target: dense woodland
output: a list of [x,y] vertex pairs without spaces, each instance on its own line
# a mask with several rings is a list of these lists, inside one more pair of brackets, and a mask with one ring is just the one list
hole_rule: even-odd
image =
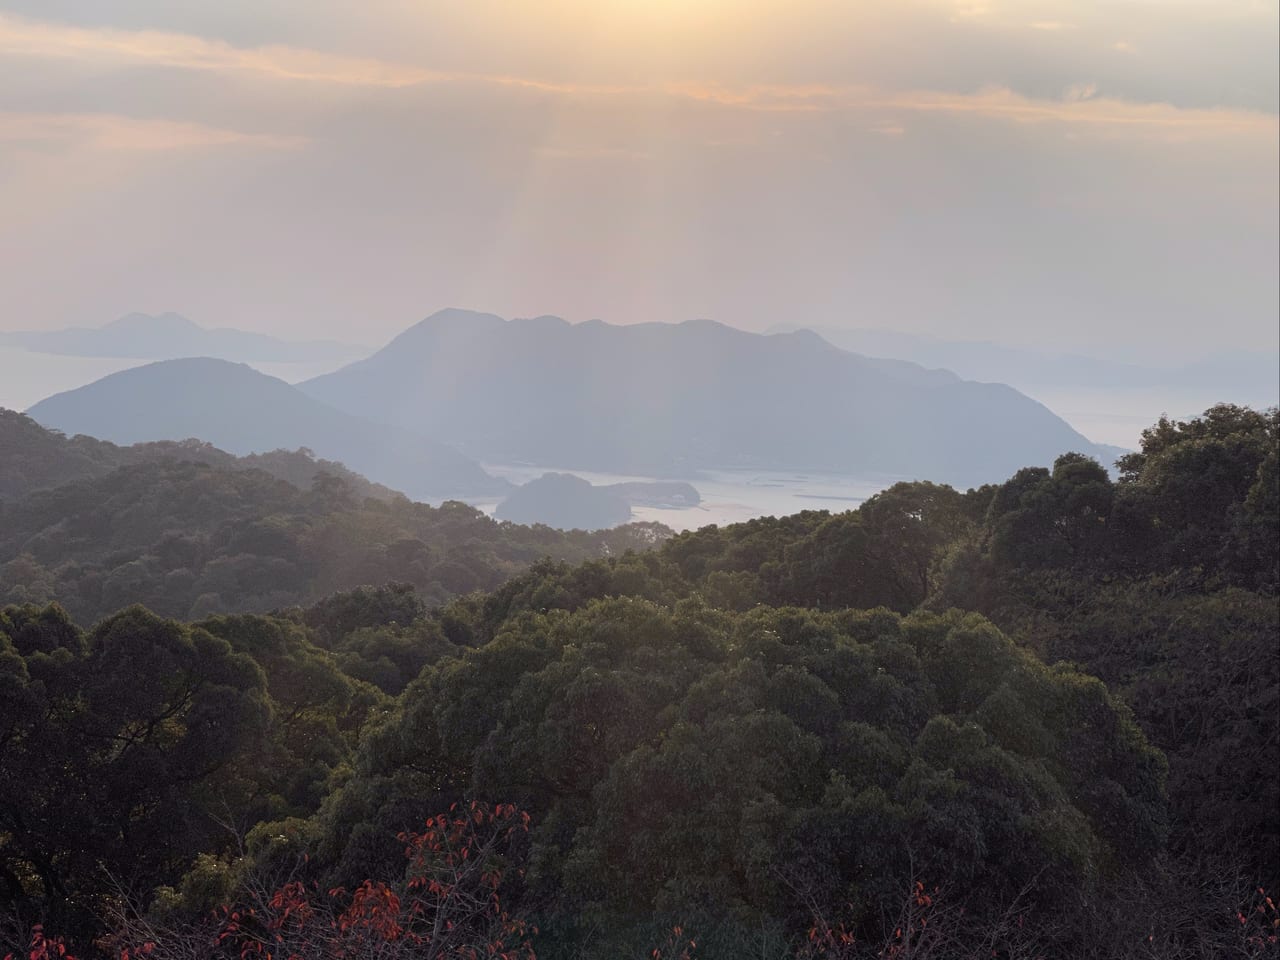
[[189,619],[216,613],[259,612],[318,601],[331,593],[366,584],[409,582],[429,604],[472,591],[492,589],[546,555],[572,562],[651,547],[671,534],[665,527],[641,523],[588,534],[497,522],[461,502],[448,502],[437,508],[412,501],[303,450],[236,457],[203,443],[149,443],[123,447],[81,436],[67,439],[18,414],[0,410],[0,450],[13,453],[0,459],[0,603],[57,601],[78,622],[87,624],[135,602],[165,616]]
[[83,441],[30,434],[55,453],[76,445],[94,465],[58,487],[0,466],[0,599],[0,873],[4,949],[56,950],[55,934],[79,957],[536,957],[558,960],[627,957],[1278,957],[1278,917],[1269,895],[1280,886],[1280,479],[1277,412],[1219,405],[1189,422],[1160,421],[1112,475],[1096,461],[1074,454],[967,493],[927,482],[898,484],[848,514],[810,512],[678,535],[642,524],[591,536],[496,523],[457,503],[433,508],[359,489],[332,469],[278,479],[279,467],[138,454],[119,464]]

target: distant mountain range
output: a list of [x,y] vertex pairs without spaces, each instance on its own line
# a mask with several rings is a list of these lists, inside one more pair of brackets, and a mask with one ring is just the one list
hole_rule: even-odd
[[88,385],[45,399],[26,411],[35,422],[68,434],[83,434],[121,444],[197,438],[237,455],[306,447],[320,457],[335,460],[377,482],[422,500],[506,493],[512,485],[487,474],[477,463],[447,446],[409,430],[371,422],[324,405],[281,380],[262,374],[243,364],[202,358],[163,361],[118,372]]
[[1048,463],[1070,449],[1110,462],[1118,450],[1092,443],[1043,406],[1008,386],[968,382],[949,372],[900,361],[872,359],[842,350],[807,330],[770,336],[743,332],[712,321],[615,326],[596,321],[573,325],[554,317],[507,321],[489,314],[446,309],[410,328],[373,356],[297,386],[310,397],[350,414],[433,437],[483,461],[659,476],[689,476],[704,468],[778,469],[927,478],[963,486],[1002,479],[1023,465]]
[[837,347],[872,357],[890,357],[950,371],[965,379],[1004,383],[1029,392],[1042,388],[1101,389],[1159,387],[1222,389],[1238,401],[1262,405],[1275,403],[1280,388],[1280,355],[1266,351],[1253,352],[1235,351],[1218,353],[1189,364],[1166,366],[1156,363],[1132,363],[1075,354],[1036,350],[988,341],[947,340],[881,329],[859,329],[781,324],[770,328],[771,334],[810,329]]
[[180,357],[208,357],[245,362],[345,362],[361,356],[368,351],[360,346],[327,340],[309,341],[288,341],[257,333],[228,328],[205,328],[174,312],[155,315],[132,313],[98,328],[71,328],[55,331],[0,332],[0,345],[15,346],[38,352],[88,357],[109,357],[147,359],[168,359]]

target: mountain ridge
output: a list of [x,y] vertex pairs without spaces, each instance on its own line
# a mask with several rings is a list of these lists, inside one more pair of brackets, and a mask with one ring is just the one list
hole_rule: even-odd
[[1051,387],[1128,388],[1161,386],[1175,383],[1182,386],[1247,388],[1250,392],[1276,392],[1275,372],[1280,356],[1273,352],[1224,351],[1189,362],[1173,363],[1152,359],[1140,362],[1091,356],[1083,353],[1032,348],[991,340],[955,340],[877,328],[840,328],[823,325],[808,326],[788,323],[772,325],[765,332],[769,335],[806,330],[841,349],[871,357],[893,357],[930,367],[948,370],[965,379],[1008,383],[1020,390]]
[[31,351],[72,356],[163,360],[181,357],[205,356],[238,362],[344,362],[361,354],[367,348],[330,340],[293,341],[230,327],[204,327],[177,313],[167,312],[154,315],[134,311],[98,327],[71,327],[53,331],[0,332],[0,345],[20,347]]
[[305,447],[324,458],[337,461],[372,480],[420,499],[502,493],[510,489],[508,482],[489,476],[478,464],[447,446],[424,438],[409,430],[378,425],[341,412],[309,397],[283,381],[241,364],[213,358],[189,358],[152,363],[113,374],[82,387],[46,398],[26,411],[33,420],[47,427],[124,444],[152,441],[197,438],[240,456],[278,449]]
[[846,473],[928,476],[962,485],[996,480],[1030,461],[1046,463],[1070,449],[1109,460],[1115,449],[1092,443],[1041,404],[1004,385],[966,382],[954,374],[901,361],[881,361],[844,351],[811,334],[757,335],[708,320],[616,326],[597,320],[575,325],[552,317],[513,320],[451,308],[416,323],[370,357],[297,385],[307,395],[350,413],[401,427],[410,425],[485,462],[526,462],[560,468],[656,476],[691,476],[702,468],[781,468]]

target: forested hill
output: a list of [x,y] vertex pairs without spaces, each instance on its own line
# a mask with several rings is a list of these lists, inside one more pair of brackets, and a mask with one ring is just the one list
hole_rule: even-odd
[[573,325],[553,317],[509,321],[490,315],[447,309],[412,327],[370,358],[298,386],[312,397],[359,416],[421,431],[486,462],[527,462],[559,467],[658,476],[704,468],[746,467],[906,476],[964,485],[999,480],[1025,464],[1046,464],[1070,449],[1110,460],[1114,451],[1095,446],[1043,406],[1007,386],[966,382],[945,371],[847,353],[808,332],[769,336],[748,333],[709,321],[616,326],[597,321]]
[[2,411],[0,421],[0,602],[56,600],[85,623],[130,603],[144,603],[163,615],[184,617],[230,611],[260,611],[307,602],[360,584],[404,580],[435,601],[476,589],[492,589],[539,558],[549,556],[575,561],[654,546],[671,532],[654,524],[638,524],[590,534],[495,522],[477,510],[455,501],[434,509],[373,484],[335,464],[315,460],[305,452],[279,452],[238,458],[203,444],[156,443],[122,447],[85,437],[65,438],[16,413]]
[[302,446],[414,498],[435,500],[457,496],[473,497],[510,491],[510,484],[487,474],[479,464],[446,445],[428,439],[410,429],[397,429],[351,416],[308,397],[289,384],[244,365],[205,357],[158,362],[121,371],[82,387],[49,397],[31,407],[27,414],[42,425],[71,434],[84,434],[119,443],[198,438],[238,455]]
[[387,501],[403,494],[370,481],[340,463],[319,458],[307,449],[280,449],[238,457],[201,440],[157,441],[123,446],[81,434],[70,438],[55,430],[46,429],[26,415],[0,407],[0,500],[17,498],[34,491],[78,480],[99,477],[121,466],[164,459],[199,462],[227,470],[260,470],[306,491],[322,473],[340,479],[358,501],[371,497]]
[[[264,942],[300,957],[324,956],[339,934],[348,957],[411,957],[442,941],[457,955],[599,960],[638,956],[786,960],[885,958],[1274,958],[1280,873],[1280,450],[1280,414],[1221,405],[1188,422],[1160,421],[1113,479],[1097,461],[1075,453],[967,493],[929,482],[899,484],[843,515],[815,512],[681,534],[649,552],[534,564],[495,586],[438,604],[400,583],[336,593],[305,609],[171,621],[132,606],[83,631],[58,606],[14,605],[0,612],[0,727],[7,740],[0,794],[0,896],[15,915],[67,933],[84,954],[105,943],[158,958],[240,958]],[[423,522],[421,546],[445,542],[473,551],[483,527],[470,511],[394,503],[322,508],[338,489],[301,492],[253,472],[216,475],[263,488],[227,491],[228,499],[258,498],[281,518],[299,496],[322,519],[303,556],[362,555],[368,582],[413,570],[416,547],[368,551],[380,518]],[[207,489],[189,465],[150,483],[122,468],[103,489],[71,484],[18,501],[23,517],[44,508],[49,545],[111,541],[108,516],[55,498],[74,491],[112,503],[116,485],[147,490],[126,520],[143,526],[171,483],[190,520],[218,515],[219,483]],[[280,542],[275,522],[250,524],[244,541]],[[226,588],[252,589],[261,571]]]

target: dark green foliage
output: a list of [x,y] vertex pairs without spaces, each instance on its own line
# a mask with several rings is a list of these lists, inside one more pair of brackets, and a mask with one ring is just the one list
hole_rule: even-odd
[[1280,860],[1280,661],[1276,647],[1280,631],[1280,609],[1275,598],[1233,588],[1206,594],[1190,591],[1179,578],[1157,577],[1100,584],[1041,574],[1022,576],[1004,586],[1006,599],[994,615],[1048,660],[1070,659],[1099,677],[1130,704],[1150,741],[1169,755],[1169,790],[1175,816],[1174,848],[1196,855],[1233,855],[1238,862],[1254,863],[1268,883]]
[[929,591],[938,554],[945,545],[969,533],[974,527],[975,504],[985,507],[986,490],[962,494],[946,486],[923,482],[897,484],[872,498],[856,511],[838,515],[809,511],[778,519],[764,518],[724,528],[710,527],[675,537],[661,552],[713,603],[741,610],[755,603],[800,605],[823,609],[884,606],[906,613],[922,602]]
[[328,791],[334,772],[347,762],[367,717],[387,707],[386,698],[341,667],[340,661],[315,645],[305,628],[286,620],[248,615],[214,617],[194,625],[229,643],[234,651],[250,656],[263,670],[267,679],[267,692],[273,708],[271,734],[255,774],[252,822],[305,815],[315,810]]
[[[140,599],[196,620],[187,626],[132,607],[83,633],[61,606],[9,606],[0,613],[0,894],[23,915],[51,914],[88,931],[114,876],[174,916],[209,907],[253,870],[293,869],[305,850],[315,881],[349,886],[403,867],[397,832],[459,800],[511,802],[533,813],[526,872],[503,896],[540,920],[539,957],[648,956],[681,921],[698,935],[701,957],[790,956],[816,918],[839,918],[864,938],[892,930],[905,885],[919,877],[946,890],[975,932],[1017,905],[1041,956],[1132,955],[1138,944],[1159,956],[1238,938],[1234,885],[1275,887],[1280,856],[1280,611],[1276,415],[1223,406],[1187,423],[1160,421],[1114,482],[1097,462],[1075,454],[966,494],[929,483],[897,484],[850,513],[809,512],[663,538],[661,529],[641,525],[592,537],[494,523],[464,505],[358,500],[341,480],[322,478],[307,492],[259,473],[170,462],[145,463],[19,499],[2,515],[3,583],[14,597],[64,594],[75,613]],[[230,615],[226,608],[284,607],[276,616]],[[249,834],[239,859],[223,822]]]
[[392,583],[377,588],[365,587],[327,597],[307,610],[302,620],[314,631],[317,641],[326,646],[331,646],[340,639],[360,629],[408,624],[420,618],[426,609],[410,584]]
[[239,833],[261,822],[277,822],[314,813],[349,764],[355,744],[369,717],[384,712],[388,699],[370,686],[345,675],[331,655],[310,642],[307,630],[293,621],[256,616],[221,616],[191,626],[161,619],[137,605],[106,619],[85,634],[56,606],[0,608],[0,747],[5,758],[0,783],[0,889],[5,907],[27,917],[49,916],[69,932],[89,928],[108,900],[124,893],[147,901],[157,885],[177,883],[201,855],[210,863],[236,850]]
[[205,630],[160,619],[135,606],[100,623],[84,637],[56,609],[7,608],[0,617],[0,668],[3,672],[0,726],[5,765],[0,782],[0,875],[10,904],[37,900],[72,924],[108,890],[111,881],[145,890],[184,870],[192,857],[218,843],[217,813],[224,798],[234,804],[240,791],[230,770],[268,735],[272,712],[263,672],[253,658]]
[[1120,459],[1121,478],[1113,484],[1098,465],[1073,454],[1059,459],[1053,471],[1023,470],[996,491],[982,530],[950,548],[931,606],[977,609],[1048,660],[1073,660],[1125,698],[1152,742],[1169,754],[1174,847],[1190,857],[1233,860],[1270,885],[1280,879],[1280,658],[1277,654],[1280,512],[1277,508],[1277,413],[1221,405],[1186,423],[1163,419],[1143,434],[1142,450]]
[[607,926],[641,925],[649,915],[696,908],[727,923],[757,918],[800,933],[809,896],[833,909],[852,901],[870,917],[887,907],[910,866],[997,902],[1046,870],[1054,877],[1043,889],[1084,888],[1113,863],[1141,863],[1160,849],[1164,833],[1163,762],[1101,685],[1063,667],[1050,671],[977,617],[897,616],[888,612],[828,614],[786,608],[731,615],[688,600],[670,608],[624,598],[591,602],[575,612],[518,613],[487,646],[439,662],[406,690],[395,713],[362,744],[355,775],[328,800],[317,821],[319,851],[337,865],[337,881],[377,869],[396,849],[368,842],[388,826],[462,794],[508,796],[535,815],[528,896],[562,932],[596,916]]

